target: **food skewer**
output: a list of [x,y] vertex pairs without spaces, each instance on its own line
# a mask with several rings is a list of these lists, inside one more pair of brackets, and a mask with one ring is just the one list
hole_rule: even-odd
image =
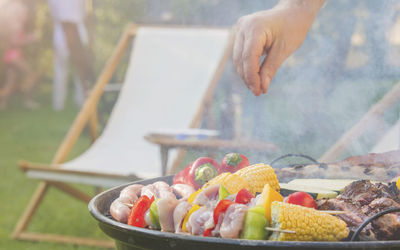
[[284,233],[295,234],[296,232],[297,231],[290,230],[286,230],[278,228],[269,227],[265,227],[265,229],[271,231]]
[[[319,210],[319,211],[327,213],[333,215],[345,214],[348,212],[344,211],[328,210]],[[127,203],[122,203],[125,205],[129,207],[130,208],[134,207],[133,206],[133,204]]]
[[125,205],[129,207],[130,208],[134,207],[133,206],[133,204],[127,203],[122,203]]
[[330,210],[317,210],[319,211],[327,213],[331,215],[335,215],[344,214],[348,213],[346,211]]

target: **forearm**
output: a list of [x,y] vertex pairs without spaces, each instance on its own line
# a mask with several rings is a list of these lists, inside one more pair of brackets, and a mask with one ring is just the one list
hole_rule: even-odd
[[322,6],[324,5],[325,1],[326,0],[280,0],[276,6],[277,7],[290,7],[302,9],[304,11],[308,11],[315,17]]

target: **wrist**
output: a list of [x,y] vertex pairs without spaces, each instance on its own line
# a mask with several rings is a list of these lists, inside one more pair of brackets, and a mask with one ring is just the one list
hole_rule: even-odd
[[280,0],[276,6],[277,7],[298,9],[299,11],[303,11],[307,12],[315,17],[320,9],[324,4],[326,0]]

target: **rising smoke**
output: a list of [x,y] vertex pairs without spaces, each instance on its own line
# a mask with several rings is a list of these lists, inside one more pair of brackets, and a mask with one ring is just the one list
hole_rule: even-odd
[[[266,154],[255,155],[255,160],[268,161],[275,156],[286,153],[303,153],[318,158],[364,115],[376,101],[380,99],[400,78],[400,42],[399,3],[393,0],[378,1],[370,0],[347,1],[343,0],[328,0],[324,7],[320,12],[308,36],[301,48],[284,63],[270,87],[269,93],[261,97],[255,97],[246,89],[234,70],[231,63],[227,69],[216,93],[216,119],[224,136],[229,137],[234,135],[232,126],[234,122],[231,117],[234,112],[232,94],[238,94],[242,100],[241,136],[273,143],[281,147],[281,152],[267,156]],[[147,2],[149,11],[142,21],[149,23],[166,23],[170,24],[232,26],[240,16],[267,9],[275,5],[277,1],[257,0],[248,1],[244,0],[159,0]],[[373,123],[367,133],[355,141],[342,156],[367,153],[384,131],[398,119],[399,109],[398,103],[387,111],[382,122]]]

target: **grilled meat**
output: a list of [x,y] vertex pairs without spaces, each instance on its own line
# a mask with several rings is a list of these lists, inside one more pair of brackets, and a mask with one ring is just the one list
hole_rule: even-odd
[[365,155],[356,156],[352,156],[347,158],[342,161],[336,162],[335,164],[343,166],[358,166],[356,165],[363,166],[384,167],[397,164],[400,163],[400,150],[393,150],[395,151],[391,151],[377,154],[378,153],[372,153]]
[[[346,211],[346,214],[336,215],[346,222],[352,233],[369,217],[389,208],[400,207],[400,195],[398,190],[392,185],[386,185],[382,183],[378,183],[374,184],[367,180],[363,180],[359,181],[356,181],[347,186],[342,193],[342,194],[333,199],[326,199],[317,201],[318,210],[337,210]],[[381,216],[368,225],[360,234],[360,238],[366,240],[387,240],[400,239],[400,219],[399,214],[394,213]]]
[[284,167],[279,169],[275,169],[275,172],[280,182],[287,182],[295,178],[317,178],[336,179],[340,179],[347,175],[354,179],[364,179],[380,181],[388,181],[395,177],[400,171],[400,150],[377,154],[370,154],[350,157],[338,162],[328,163],[302,165],[301,164],[289,167]]

